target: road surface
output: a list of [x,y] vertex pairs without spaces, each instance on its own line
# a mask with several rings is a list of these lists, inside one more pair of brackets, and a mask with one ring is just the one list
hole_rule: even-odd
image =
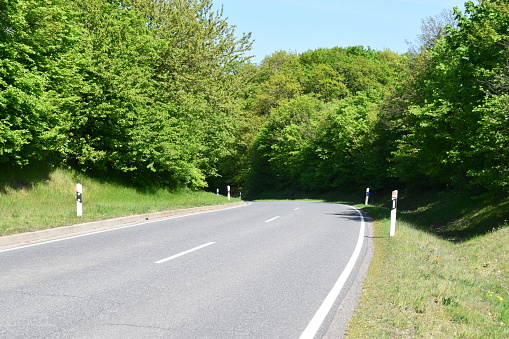
[[176,217],[21,247],[0,250],[0,338],[298,338],[324,337],[333,322],[338,307],[354,281],[366,251],[367,233],[362,213],[352,207],[336,204],[312,202],[255,202],[245,207]]

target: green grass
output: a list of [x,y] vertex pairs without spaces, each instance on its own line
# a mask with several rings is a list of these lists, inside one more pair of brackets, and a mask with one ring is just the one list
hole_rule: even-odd
[[[183,208],[228,203],[226,197],[206,192],[185,190],[171,191],[160,189],[152,189],[148,191],[142,191],[116,183],[107,183],[65,170],[59,169],[50,169],[30,168],[22,172],[4,169],[0,183],[0,236],[68,225],[85,222],[129,215]],[[76,217],[76,185],[79,181],[83,186],[83,217]],[[240,200],[232,198],[232,202]]]
[[509,237],[507,200],[481,200],[486,198],[471,198],[452,192],[440,194],[436,193],[401,201],[395,237],[389,238],[389,209],[382,206],[363,207],[375,221],[375,251],[364,287],[364,291],[356,313],[347,332],[349,338],[509,338]]

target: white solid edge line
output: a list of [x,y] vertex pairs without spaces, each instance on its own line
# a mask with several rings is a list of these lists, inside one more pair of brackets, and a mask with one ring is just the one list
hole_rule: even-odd
[[309,339],[314,338],[319,329],[340,293],[349,276],[352,271],[359,256],[362,247],[365,230],[365,222],[362,213],[356,208],[354,208],[359,214],[361,218],[361,227],[357,243],[354,251],[350,259],[342,273],[316,313],[300,337],[300,339]]
[[14,247],[1,250],[0,249],[0,253],[24,249],[26,248],[43,245],[82,237],[90,236],[91,235],[119,230],[158,222],[168,220],[182,218],[194,215],[223,211],[252,205],[248,202],[247,205],[234,206],[221,209],[198,212],[185,214],[166,217],[160,218],[153,220],[138,222],[132,224],[95,231],[85,233],[72,236],[68,236],[56,239],[43,241],[25,245],[21,245]]
[[276,216],[276,217],[266,220],[265,223],[267,223],[277,219],[281,217],[280,216]]
[[166,262],[174,259],[187,254],[195,251],[208,246],[209,246],[216,243],[214,242],[211,242],[204,244],[191,249],[180,253],[172,256],[155,262],[155,264],[158,264]]

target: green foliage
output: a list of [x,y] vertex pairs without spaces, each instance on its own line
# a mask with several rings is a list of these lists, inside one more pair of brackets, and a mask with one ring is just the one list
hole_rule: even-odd
[[345,77],[339,72],[332,67],[326,64],[318,64],[309,71],[303,85],[305,93],[312,93],[322,100],[329,101],[341,99],[347,96],[349,92],[345,82]]
[[[301,96],[273,110],[269,118],[262,128],[255,141],[256,161],[253,168],[253,175],[258,178],[259,186],[270,184],[280,187],[308,190],[325,190],[335,188],[349,189],[368,183],[375,183],[379,176],[385,178],[385,173],[377,173],[381,168],[376,162],[377,158],[372,156],[373,139],[372,134],[380,98],[361,92],[356,97],[352,97],[335,104],[325,103],[310,95]],[[274,181],[267,182],[268,177]]]
[[[105,171],[124,172],[149,169],[153,150],[153,132],[146,134],[146,128],[151,125],[154,117],[152,109],[154,104],[150,96],[155,94],[147,76],[151,70],[147,59],[151,55],[150,36],[142,18],[134,12],[111,3],[98,0],[88,0],[81,3],[79,8],[82,14],[80,21],[86,29],[82,42],[81,59],[78,65],[81,78],[77,79],[79,85],[69,90],[78,99],[68,106],[71,122],[67,157],[72,165],[86,171],[107,172]],[[160,130],[162,126],[154,131]]]
[[448,182],[453,175],[458,174],[454,156],[459,154],[452,152],[454,146],[454,142],[444,118],[452,114],[452,109],[448,103],[437,102],[424,106],[412,106],[408,108],[407,115],[405,122],[410,125],[415,127],[414,131],[405,134],[399,141],[398,149],[394,152],[394,156],[393,160],[397,162],[396,173],[404,181],[410,183],[418,178],[419,174],[423,174],[433,181],[444,182]]
[[198,188],[206,185],[205,178],[217,175],[221,162],[235,152],[236,125],[243,120],[242,99],[249,74],[241,69],[249,58],[243,55],[251,46],[249,34],[238,37],[219,12],[213,12],[211,0],[189,1],[160,1],[138,0],[123,1],[85,0],[81,2],[14,0],[0,3],[0,107],[0,162],[25,165],[36,159],[61,162],[88,173],[118,175],[137,185],[159,185]]
[[0,13],[0,162],[24,165],[33,160],[51,157],[60,149],[64,140],[61,134],[62,126],[65,126],[65,119],[57,108],[65,99],[53,89],[59,83],[59,75],[65,72],[61,68],[61,60],[65,54],[69,52],[77,42],[79,31],[73,21],[73,13],[65,1],[48,1],[14,0],[1,3]]
[[[493,98],[485,99],[491,82],[503,72],[507,54],[507,47],[501,42],[509,40],[509,3],[501,1],[484,1],[477,5],[467,1],[465,15],[456,9],[457,28],[448,26],[443,37],[437,40],[429,51],[424,51],[420,59],[424,61],[416,70],[415,80],[409,90],[413,98],[409,107],[395,118],[407,129],[399,141],[398,149],[393,160],[397,161],[396,170],[408,184],[420,175],[425,177],[428,182],[462,186],[481,185],[484,189],[506,186],[505,181],[494,180],[494,174],[503,174],[505,165],[493,151],[493,147],[504,146],[504,141],[494,139],[489,131],[492,123],[504,126],[504,100]],[[418,173],[408,172],[411,167]],[[477,177],[472,183],[471,176]]]
[[[322,99],[329,101],[340,99],[349,94],[355,95],[356,92],[365,91],[380,90],[394,82],[396,70],[389,61],[390,57],[398,58],[394,53],[388,51],[382,52],[366,49],[361,46],[353,46],[355,47],[343,48],[336,47],[328,49],[320,49],[306,52],[301,55],[301,62],[308,70],[310,78],[312,84],[317,72],[322,74],[322,85],[329,85],[324,88],[318,89],[318,92],[312,91],[319,94],[322,91],[330,92],[330,96],[321,95]],[[311,87],[310,91],[317,87]]]
[[301,82],[302,73],[301,66],[299,62],[299,56],[295,54],[288,54],[282,50],[264,59],[259,68],[258,74],[254,80],[260,83],[256,89],[252,110],[258,115],[268,115],[270,111],[286,101],[288,101],[302,94],[303,90]]
[[[322,112],[326,106],[318,100],[310,96],[300,96],[289,102],[274,109],[255,140],[254,146],[258,161],[268,162],[266,166],[257,169],[261,172],[253,174],[264,179],[258,185],[276,184],[280,187],[291,185],[299,186],[306,160],[305,153],[316,131],[316,126],[321,117]],[[274,182],[262,182],[268,178],[273,178]],[[261,179],[253,179],[259,182]]]
[[387,51],[379,52],[359,47],[344,48],[320,49],[304,53],[297,57],[280,52],[266,59],[260,67],[262,81],[257,90],[257,99],[271,99],[272,104],[266,105],[263,111],[270,113],[254,142],[253,159],[249,187],[252,192],[265,186],[305,190],[355,189],[357,185],[381,185],[386,178],[386,167],[379,165],[387,161],[375,152],[381,149],[376,143],[381,141],[373,134],[384,98],[392,91],[403,69],[400,56]]
[[469,156],[477,160],[477,166],[469,168],[468,175],[474,178],[473,182],[494,191],[509,191],[509,113],[508,109],[509,105],[509,95],[506,94],[501,96],[489,97],[484,105],[476,109],[477,113],[482,116],[478,133],[470,140],[474,146]]

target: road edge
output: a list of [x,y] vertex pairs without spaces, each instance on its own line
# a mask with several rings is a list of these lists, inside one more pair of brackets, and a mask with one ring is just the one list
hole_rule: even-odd
[[241,200],[241,202],[228,203],[219,205],[214,205],[172,210],[134,215],[83,223],[67,226],[52,228],[31,232],[14,234],[0,237],[0,249],[4,249],[8,248],[21,246],[38,242],[42,242],[59,238],[63,238],[117,227],[144,222],[151,220],[161,219],[185,215],[207,212],[245,206],[249,204]]
[[360,300],[363,290],[364,280],[366,279],[371,260],[373,256],[374,250],[373,233],[374,235],[373,225],[373,221],[370,216],[359,208],[365,219],[366,227],[365,237],[367,238],[366,245],[366,253],[360,265],[357,275],[357,277],[341,303],[338,307],[333,319],[323,339],[331,339],[346,338],[350,320],[354,314]]

